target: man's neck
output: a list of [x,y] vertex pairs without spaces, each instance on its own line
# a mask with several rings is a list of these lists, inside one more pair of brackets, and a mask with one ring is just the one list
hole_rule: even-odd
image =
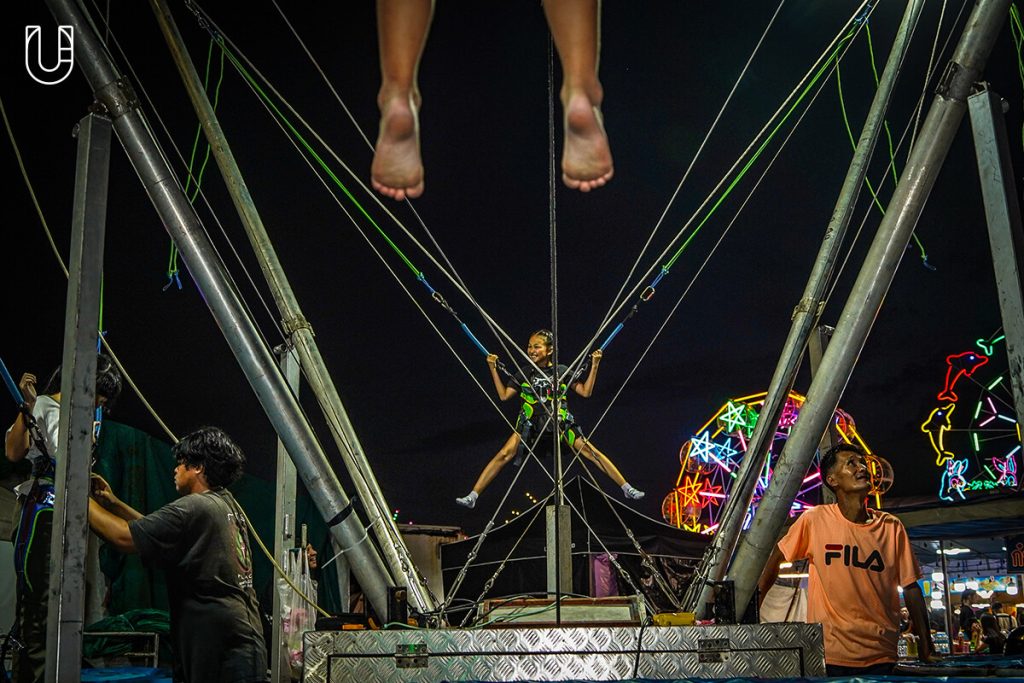
[[858,494],[846,495],[841,492],[837,492],[837,505],[842,515],[850,521],[856,523],[863,523],[867,522],[869,518],[866,505],[866,498]]

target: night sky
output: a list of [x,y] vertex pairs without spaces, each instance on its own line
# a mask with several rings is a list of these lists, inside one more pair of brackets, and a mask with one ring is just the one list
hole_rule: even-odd
[[[481,527],[514,475],[507,467],[471,513],[454,505],[510,432],[475,382],[494,395],[482,356],[362,218],[359,225],[388,266],[379,259],[228,64],[217,112],[389,503],[403,521]],[[789,123],[606,352],[594,397],[570,404],[583,428],[591,430],[636,365],[636,369],[592,438],[648,497],[636,507],[655,518],[679,471],[678,448],[727,398],[765,390],[852,154],[832,78],[645,357],[641,358],[790,129]],[[540,3],[439,2],[420,74],[426,191],[414,206],[474,297],[518,343],[551,322],[549,226],[548,39]],[[556,189],[559,357],[575,357],[594,335],[771,16],[775,3],[605,0],[600,76],[616,174],[610,185],[587,195]],[[867,442],[896,468],[895,496],[934,495],[940,475],[920,427],[943,384],[946,357],[999,330],[1000,320],[969,125],[965,119],[917,229],[934,270],[925,268],[914,247],[907,252],[841,403]],[[115,146],[111,170],[105,266],[104,327],[114,348],[161,415],[179,435],[201,424],[221,425],[240,442],[256,476],[273,477],[274,433],[183,265],[183,290],[165,290],[169,240],[120,148]],[[657,257],[856,9],[856,2],[787,2],[641,262],[641,273],[664,263]],[[70,133],[92,99],[79,72],[57,86],[35,84],[22,67],[24,25],[42,24],[51,48],[55,24],[42,3],[12,6],[5,24],[3,102],[43,209],[65,253],[74,181],[75,143]],[[4,211],[6,324],[0,354],[17,378],[26,369],[45,376],[60,360],[66,288],[17,169],[11,145],[3,143],[0,161],[5,171]],[[270,2],[204,5],[222,29],[367,184],[371,153]],[[374,137],[379,73],[372,1],[346,3],[284,3],[290,19],[363,129]],[[110,25],[176,145],[188,156],[197,123],[147,3],[109,2]],[[507,357],[477,311],[343,171],[338,176],[489,348]],[[944,2],[926,6],[888,119],[897,141],[914,113]],[[1009,102],[1008,123],[1015,164],[1021,169],[1021,85],[1008,24],[989,62],[986,78]],[[841,63],[844,99],[857,135],[874,88],[863,34]],[[259,281],[258,268],[212,160],[202,185],[246,268]],[[282,339],[206,207],[199,212],[271,345]],[[822,319],[834,325],[881,214],[873,209]],[[869,22],[880,72],[904,3],[881,2]],[[181,2],[171,7],[201,72],[209,39]],[[135,397],[126,392],[111,417],[159,436],[159,429]],[[531,465],[509,500],[520,510],[528,503],[522,492],[546,492],[544,475]],[[345,480],[329,434],[306,387],[303,403]],[[388,206],[423,244],[432,243],[406,206],[387,200]],[[145,111],[178,172],[184,169],[148,104]],[[963,5],[949,2],[939,34],[940,49]],[[386,267],[391,267],[445,336],[436,334]],[[936,68],[942,72],[970,6],[966,7]],[[869,207],[864,192],[850,230],[855,233]],[[880,153],[869,177],[882,178],[888,157]],[[795,387],[806,392],[810,377],[805,369]],[[500,408],[514,421],[516,400]]]

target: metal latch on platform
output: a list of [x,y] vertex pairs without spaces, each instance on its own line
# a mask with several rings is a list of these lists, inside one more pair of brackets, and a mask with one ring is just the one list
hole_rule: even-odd
[[729,640],[726,636],[725,638],[698,638],[698,663],[720,663],[727,660],[730,649]]
[[400,669],[417,668],[427,668],[428,665],[429,655],[426,643],[421,642],[419,643],[400,643],[396,645],[395,661],[396,667]]

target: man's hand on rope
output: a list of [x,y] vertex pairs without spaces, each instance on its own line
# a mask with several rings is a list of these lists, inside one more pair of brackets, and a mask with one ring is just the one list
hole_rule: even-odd
[[22,394],[26,405],[31,412],[37,399],[37,391],[36,387],[37,379],[35,375],[31,373],[24,373],[20,379],[18,387]]
[[91,496],[101,505],[105,508],[111,510],[122,503],[113,492],[109,484],[101,475],[93,473],[91,476]]
[[603,356],[603,351],[600,349],[596,349],[591,355],[591,360],[592,366],[596,367],[600,361]]
[[486,356],[486,361],[489,367],[495,368],[498,360],[498,355],[493,353]]

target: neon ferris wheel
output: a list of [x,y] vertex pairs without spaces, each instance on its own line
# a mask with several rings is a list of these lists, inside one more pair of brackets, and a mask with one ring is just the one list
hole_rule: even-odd
[[1021,433],[1015,409],[1005,350],[1005,337],[999,333],[989,338],[978,339],[975,343],[976,348],[947,356],[945,381],[936,398],[938,403],[921,426],[936,457],[935,464],[939,469],[939,498],[948,502],[965,499],[969,494],[1004,489],[1017,489],[1019,482],[1017,471],[1021,448]]
[[[765,392],[728,400],[691,438],[684,442],[679,452],[680,470],[675,486],[662,501],[662,514],[667,523],[682,529],[709,534],[716,530],[721,513],[746,451],[766,396]],[[756,482],[753,499],[744,519],[744,528],[748,527],[759,502],[770,480],[776,462],[804,403],[805,397],[795,392],[790,392],[783,409],[779,424],[770,447],[770,455]],[[887,461],[873,453],[857,431],[853,418],[843,410],[836,409],[831,425],[834,437],[860,446],[867,453],[876,507],[881,507],[880,498],[892,485],[892,469]],[[821,503],[820,453],[816,452],[789,514],[793,515]]]

